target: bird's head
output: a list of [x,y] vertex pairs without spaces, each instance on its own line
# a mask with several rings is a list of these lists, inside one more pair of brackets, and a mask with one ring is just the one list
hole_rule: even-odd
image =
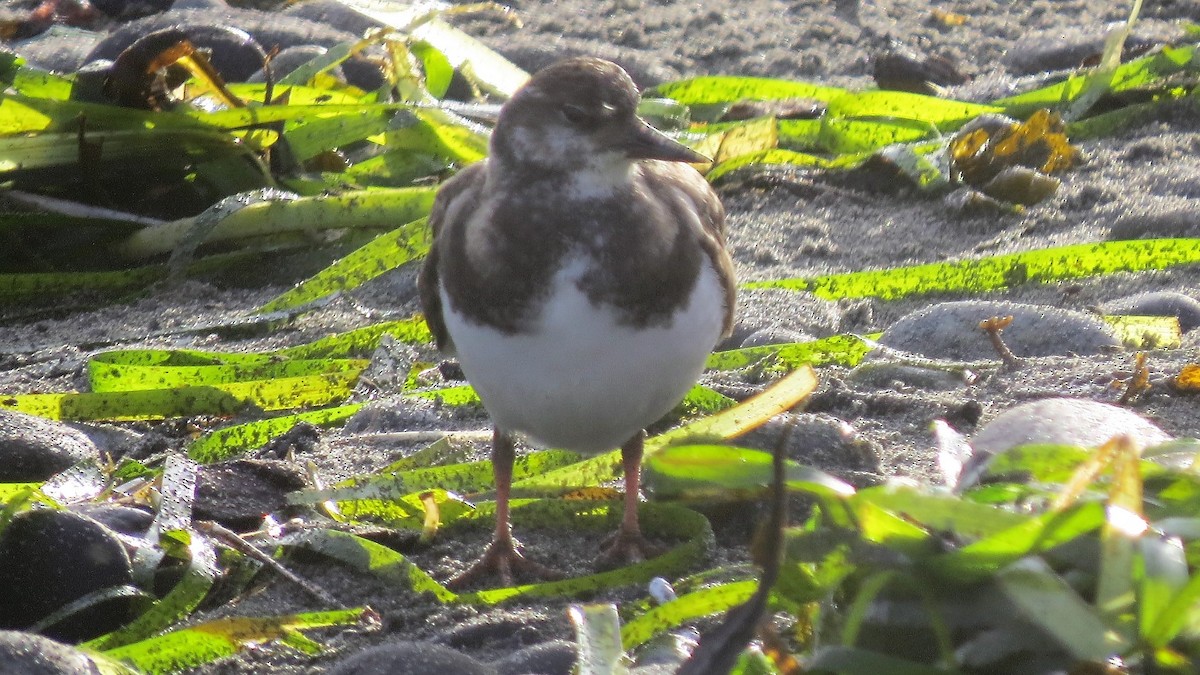
[[504,169],[561,172],[580,170],[620,170],[641,159],[703,163],[707,158],[655,130],[637,116],[638,90],[629,75],[618,65],[598,58],[580,57],[560,61],[536,73],[502,108],[492,139],[492,156]]

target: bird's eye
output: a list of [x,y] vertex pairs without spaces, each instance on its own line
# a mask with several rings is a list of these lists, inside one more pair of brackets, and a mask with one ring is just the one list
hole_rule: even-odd
[[581,127],[592,127],[596,125],[598,121],[595,115],[582,106],[571,104],[564,104],[561,109],[562,114],[571,124]]

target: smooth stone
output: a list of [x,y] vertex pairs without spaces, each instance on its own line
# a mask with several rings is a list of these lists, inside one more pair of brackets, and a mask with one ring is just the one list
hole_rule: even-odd
[[[93,519],[67,511],[37,509],[17,514],[0,536],[0,605],[0,628],[27,628],[64,606],[88,594],[108,588],[133,584],[133,571],[124,545],[111,530]],[[87,640],[115,630],[131,619],[132,602],[130,598],[114,598],[80,611],[42,631],[47,636],[71,642]]]
[[732,336],[718,348],[723,349],[744,346],[749,337],[763,331],[787,331],[795,334],[818,336],[832,335],[840,330],[841,316],[837,303],[821,299],[811,294],[771,289],[758,289],[739,293],[736,320]]
[[329,675],[497,675],[496,669],[454,649],[434,643],[397,642],[378,646],[362,651],[336,663],[327,671]]
[[[273,80],[278,81],[309,62],[327,53],[328,49],[315,45],[298,45],[280,51],[276,56],[272,58],[270,63]],[[266,71],[261,69],[248,77],[247,82],[258,83],[266,81]],[[339,66],[325,72],[337,79],[343,81],[345,77]]]
[[40,635],[16,631],[0,630],[0,673],[7,675],[94,675],[101,672],[91,657],[77,649]]
[[1173,437],[1151,422],[1131,410],[1117,406],[1084,399],[1062,398],[1049,398],[1021,404],[1006,411],[983,426],[971,439],[972,455],[965,463],[959,481],[960,488],[973,484],[981,475],[992,458],[1018,446],[1035,443],[1077,446],[1091,448],[1099,447],[1118,434],[1126,434],[1146,448],[1170,441]]
[[173,6],[172,0],[92,0],[91,4],[106,15],[121,22],[164,11]]
[[497,675],[570,675],[574,670],[578,657],[576,644],[563,640],[552,640],[522,649],[496,662]]
[[749,335],[741,343],[740,348],[745,348],[812,341],[812,336],[800,331],[776,327],[769,327],[757,331]]
[[335,0],[306,0],[306,1],[288,4],[281,10],[281,14],[322,24],[352,34],[361,35],[371,29],[380,27],[380,23]]
[[15,411],[0,410],[0,482],[34,482],[43,481],[81,461],[98,458],[99,453],[95,445],[85,434],[62,423]]
[[1175,316],[1179,320],[1181,332],[1187,332],[1200,325],[1200,299],[1175,291],[1149,291],[1106,302],[1102,306],[1103,311],[1108,314],[1142,315],[1149,316]]
[[71,508],[74,512],[92,519],[107,527],[115,532],[141,538],[149,531],[154,519],[154,514],[140,508],[109,503],[90,503],[75,504]]
[[1108,239],[1117,241],[1147,238],[1177,238],[1200,237],[1200,210],[1191,205],[1173,206],[1168,202],[1153,208],[1139,212],[1121,214],[1113,221],[1109,229]]
[[223,12],[229,10],[230,5],[223,0],[176,0],[171,4],[170,9],[175,10],[196,9],[217,12]]
[[40,34],[24,40],[7,43],[6,47],[11,49],[27,60],[32,67],[42,68],[61,73],[73,73],[85,60],[85,55],[104,38],[104,33],[61,25],[55,25]]
[[[343,31],[322,23],[278,12],[268,12],[232,7],[219,10],[207,9],[175,9],[128,23],[115,30],[93,52],[89,59],[100,58],[112,59],[135,40],[149,32],[176,26],[236,26],[249,33],[263,49],[286,48],[299,45],[316,45],[327,48],[359,39],[359,34]],[[365,90],[373,90],[385,82],[379,66],[360,56],[349,59],[341,66],[350,83]],[[249,73],[255,72],[263,66],[260,60]]]
[[[148,433],[141,433],[111,424],[88,423],[78,422],[66,422],[66,425],[81,432],[94,444],[100,453],[115,458],[125,457],[138,450],[148,442],[159,437]],[[165,442],[160,451],[166,449]]]
[[275,460],[238,459],[200,467],[192,513],[196,519],[215,521],[237,531],[253,530],[260,526],[263,516],[288,507],[286,494],[309,486],[307,475],[296,464]]
[[[1027,33],[1017,38],[1000,60],[1010,73],[1029,74],[1044,71],[1080,68],[1088,58],[1101,54],[1104,48],[1104,40],[1108,30],[1117,24],[1095,27],[1090,30],[1081,27],[1065,26]],[[1169,40],[1169,33],[1156,26],[1147,27],[1139,24],[1134,34],[1127,38],[1125,49],[1146,48]]]
[[1099,446],[1118,434],[1128,434],[1147,447],[1168,441],[1173,438],[1153,423],[1127,408],[1085,399],[1061,398],[1049,398],[1021,404],[1008,410],[989,422],[972,437],[971,444],[976,452],[998,454],[1017,446],[1034,442],[1092,447]]
[[840,474],[847,472],[874,473],[880,470],[879,461],[872,447],[858,436],[857,431],[848,423],[836,417],[822,413],[784,413],[775,417],[739,439],[738,445],[773,452],[788,433],[785,454],[789,459],[821,469],[835,470]]
[[[208,23],[182,23],[177,25],[165,26],[157,30],[174,29],[180,31],[196,48],[208,50],[210,63],[226,82],[242,82],[261,69],[266,59],[266,53],[262,46],[246,31],[224,25],[215,25]],[[124,29],[119,29],[107,38],[96,45],[86,58],[85,62],[97,60],[117,60],[119,55],[147,33],[130,34]]]
[[940,303],[906,315],[887,329],[879,341],[886,346],[934,358],[960,360],[995,360],[999,357],[987,333],[979,327],[980,322],[993,317],[1013,316],[1013,322],[1002,331],[1001,337],[1011,352],[1018,357],[1095,354],[1119,350],[1122,343],[1113,328],[1096,316],[1055,307],[1023,304],[1004,301],[984,301],[973,300]]
[[890,389],[898,391],[912,390],[937,391],[960,389],[968,384],[968,376],[965,372],[940,369],[897,363],[891,363],[877,360],[867,362],[856,367],[847,375],[847,381],[860,385],[881,389]]

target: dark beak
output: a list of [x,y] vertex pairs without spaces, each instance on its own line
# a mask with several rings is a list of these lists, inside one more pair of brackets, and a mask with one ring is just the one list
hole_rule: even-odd
[[691,163],[709,163],[711,159],[666,136],[643,121],[639,119],[635,123],[623,145],[629,158],[634,159],[654,159],[668,161]]

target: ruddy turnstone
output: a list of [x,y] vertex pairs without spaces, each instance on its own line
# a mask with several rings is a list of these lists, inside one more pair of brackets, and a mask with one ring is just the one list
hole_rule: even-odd
[[492,570],[510,584],[514,568],[546,577],[552,571],[523,557],[511,534],[508,505],[514,457],[513,433],[522,433],[536,443],[592,455],[621,446],[625,479],[625,507],[622,523],[603,556],[623,560],[640,560],[649,548],[640,531],[637,512],[644,429],[675,407],[701,374],[707,355],[731,329],[735,300],[734,268],[725,247],[724,208],[706,181],[689,163],[707,159],[655,130],[637,116],[638,88],[618,65],[597,58],[571,58],[542,69],[503,106],[491,138],[489,158],[464,169],[440,189],[429,220],[436,240],[420,274],[420,296],[427,321],[441,350],[456,356],[494,422],[492,457],[496,484],[495,536],[481,558],[451,582],[458,587]]

